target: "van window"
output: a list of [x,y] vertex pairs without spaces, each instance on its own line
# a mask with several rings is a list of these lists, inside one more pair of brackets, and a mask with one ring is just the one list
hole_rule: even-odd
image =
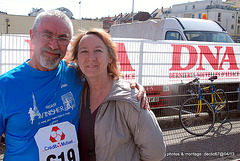
[[214,42],[219,42],[230,43],[234,43],[234,42],[228,34],[223,32],[219,32],[203,31],[184,31],[185,36],[186,36],[188,41],[197,41]]
[[183,40],[183,39],[180,33],[176,31],[167,31],[165,38],[165,40]]

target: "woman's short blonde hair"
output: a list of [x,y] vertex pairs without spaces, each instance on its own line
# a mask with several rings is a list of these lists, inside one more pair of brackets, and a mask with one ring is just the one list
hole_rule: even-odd
[[112,78],[119,79],[120,75],[120,70],[118,67],[118,60],[117,51],[117,47],[116,43],[113,42],[111,37],[105,30],[101,29],[99,29],[95,28],[85,32],[81,32],[81,33],[74,37],[72,44],[71,56],[70,56],[72,61],[74,61],[77,59],[79,44],[80,40],[86,35],[94,34],[95,35],[101,39],[107,47],[109,56],[112,61],[111,64],[108,65],[108,73],[114,77]]

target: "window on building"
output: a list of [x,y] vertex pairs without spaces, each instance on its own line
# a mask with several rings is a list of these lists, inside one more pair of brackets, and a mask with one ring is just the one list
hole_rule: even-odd
[[235,19],[235,14],[232,14],[232,19]]
[[201,12],[198,16],[199,19],[202,19],[202,15]]
[[192,9],[195,9],[195,5],[194,6],[193,4]]
[[192,18],[195,18],[195,14],[192,14]]
[[218,13],[218,22],[221,22],[221,13]]
[[240,24],[240,17],[238,17],[238,24]]
[[237,34],[240,34],[240,26],[237,26]]
[[231,25],[231,29],[234,30],[234,25]]
[[189,10],[188,9],[188,6],[185,6],[185,11]]

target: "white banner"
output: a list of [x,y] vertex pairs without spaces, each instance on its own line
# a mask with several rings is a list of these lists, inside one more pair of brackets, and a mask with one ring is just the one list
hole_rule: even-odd
[[215,75],[218,76],[218,82],[238,82],[240,74],[240,46],[236,43],[220,43],[198,42],[176,41],[157,41],[126,39],[115,38],[114,40],[118,45],[120,64],[121,70],[124,75],[124,78],[136,80],[145,86],[152,85],[175,84],[192,80],[194,75],[200,77],[202,82],[209,82],[208,78]]
[[[214,75],[218,75],[218,82],[239,82],[240,68],[240,47],[239,43],[219,43],[201,42],[179,41],[155,41],[135,39],[114,38],[113,40],[118,44],[118,48],[119,66],[123,74],[123,78],[136,81],[145,86],[158,85],[177,84],[182,82],[186,82],[193,79],[193,76],[200,76],[202,82],[208,82],[207,79]],[[0,74],[4,73],[18,65],[22,64],[22,63],[32,56],[33,48],[31,44],[29,35],[1,35],[0,56]]]
[[30,58],[30,49],[32,48],[30,40],[30,36],[28,35],[8,34],[4,35],[2,35],[0,39],[1,39],[0,52],[0,74],[2,74],[8,71],[21,64],[25,61]]

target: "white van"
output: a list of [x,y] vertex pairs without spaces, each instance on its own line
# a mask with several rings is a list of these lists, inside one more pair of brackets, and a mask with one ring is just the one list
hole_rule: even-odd
[[112,25],[110,29],[110,34],[112,37],[125,38],[136,38],[156,40],[173,40],[196,41],[214,42],[235,43],[228,34],[226,30],[218,23],[214,21],[210,20],[201,19],[187,18],[167,18],[163,20],[156,20],[140,21],[131,23]]

